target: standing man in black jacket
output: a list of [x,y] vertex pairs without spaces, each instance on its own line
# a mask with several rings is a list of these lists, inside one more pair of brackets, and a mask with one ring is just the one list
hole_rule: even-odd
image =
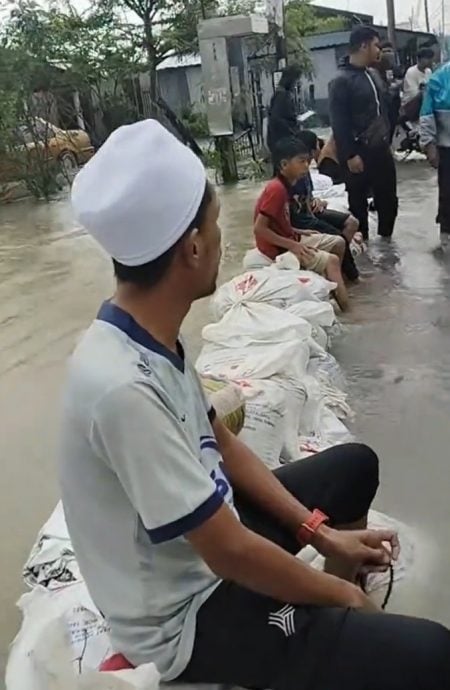
[[278,141],[282,139],[296,137],[300,131],[294,99],[294,92],[301,75],[300,66],[293,64],[288,66],[284,69],[277,87],[270,103],[267,139],[267,145],[271,154]]
[[378,73],[370,69],[380,58],[380,37],[373,27],[359,26],[352,31],[350,39],[350,61],[339,70],[339,74],[329,85],[330,116],[340,163],[344,169],[351,213],[359,220],[361,233],[367,239],[369,234],[368,215],[368,196],[372,191],[378,216],[378,234],[384,237],[392,237],[398,208],[396,169],[390,146],[390,132],[389,109]]

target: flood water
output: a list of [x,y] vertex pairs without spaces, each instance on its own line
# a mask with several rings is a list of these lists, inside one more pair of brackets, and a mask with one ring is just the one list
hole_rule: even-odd
[[[354,428],[358,438],[372,445],[382,458],[382,484],[376,507],[414,526],[422,536],[414,577],[396,592],[391,609],[432,617],[450,625],[450,589],[447,582],[450,569],[450,420],[450,256],[445,260],[436,253],[437,233],[434,223],[436,200],[436,176],[423,164],[411,163],[400,166],[401,213],[395,240],[390,246],[374,240],[364,266],[366,281],[354,290],[352,313],[346,318],[344,332],[335,345],[335,352],[347,375],[356,417]],[[65,361],[80,331],[89,324],[102,300],[113,292],[110,263],[74,223],[66,199],[45,206],[26,202],[0,208],[0,430],[2,474],[0,501],[1,586],[0,593],[0,648],[5,662],[8,646],[20,621],[14,605],[22,590],[21,568],[38,530],[58,499],[55,465],[55,452],[59,419],[59,399]],[[222,281],[238,273],[244,251],[252,245],[251,225],[253,204],[259,187],[251,183],[222,191],[222,219],[225,247]],[[194,306],[184,329],[189,348],[195,356],[200,344],[201,328],[208,320],[207,301]]]

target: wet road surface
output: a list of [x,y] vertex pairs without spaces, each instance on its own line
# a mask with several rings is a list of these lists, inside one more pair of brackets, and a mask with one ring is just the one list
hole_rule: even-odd
[[[435,176],[425,165],[411,163],[400,167],[401,214],[394,243],[387,245],[374,239],[364,267],[371,276],[354,291],[352,312],[345,320],[344,333],[335,345],[335,353],[346,371],[356,417],[354,426],[358,438],[372,445],[382,458],[382,483],[376,507],[416,527],[422,537],[413,579],[396,590],[390,609],[432,617],[450,625],[450,589],[447,582],[450,569],[450,419],[450,262],[433,251],[438,242],[434,221],[436,201]],[[55,464],[61,383],[66,359],[80,331],[89,324],[102,300],[113,291],[110,264],[88,237],[75,227],[66,200],[46,206],[27,202],[0,208],[0,434],[2,473],[0,501],[0,538],[2,571],[0,595],[0,649],[5,661],[8,645],[20,621],[14,605],[22,589],[21,568],[37,532],[58,499]],[[252,209],[258,188],[252,183],[222,192],[225,257],[221,280],[238,273],[243,254],[252,244],[251,229]],[[206,300],[193,307],[184,330],[192,354],[198,351],[202,326],[209,320]]]

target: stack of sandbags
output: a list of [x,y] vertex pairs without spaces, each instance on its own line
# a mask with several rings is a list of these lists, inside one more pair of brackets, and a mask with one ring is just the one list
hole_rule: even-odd
[[213,311],[220,320],[205,327],[203,331],[204,345],[197,362],[197,369],[201,375],[232,382],[240,386],[246,399],[246,419],[240,437],[272,468],[282,462],[292,461],[300,458],[299,435],[317,433],[326,392],[330,398],[330,390],[325,391],[308,371],[311,358],[325,357],[328,344],[328,331],[335,322],[334,311],[329,299],[333,284],[312,272],[302,271],[284,256],[273,266],[238,276],[221,287],[213,299]]
[[[203,331],[204,346],[197,361],[197,368],[200,375],[232,382],[240,386],[246,399],[246,419],[242,436],[247,442],[250,436],[256,440],[258,435],[278,430],[282,418],[284,429],[281,456],[288,461],[297,457],[297,435],[300,417],[307,395],[303,382],[310,358],[311,326],[306,320],[270,305],[250,302],[237,304],[227,311],[220,321],[205,327]],[[279,439],[277,434],[277,442],[263,443],[266,448],[263,458],[269,466],[273,466]],[[261,451],[261,444],[252,443],[251,447],[256,452]]]
[[[213,313],[219,321],[206,327],[203,332],[204,345],[196,366],[201,374],[242,385],[247,405],[247,418],[240,437],[272,468],[281,462],[289,462],[305,456],[315,448],[319,450],[353,439],[343,421],[351,416],[341,370],[334,357],[327,352],[337,321],[329,297],[334,285],[312,272],[299,270],[297,258],[286,252],[273,265],[239,275],[221,287],[212,300]],[[281,434],[283,417],[284,421],[283,440]]]

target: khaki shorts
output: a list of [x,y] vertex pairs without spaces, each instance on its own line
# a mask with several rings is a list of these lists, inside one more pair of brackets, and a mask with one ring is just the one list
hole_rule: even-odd
[[302,236],[301,242],[304,246],[313,248],[318,250],[311,259],[305,262],[302,261],[302,268],[313,271],[321,275],[325,274],[327,265],[331,254],[336,252],[334,250],[341,245],[341,237],[338,235],[331,235],[318,233],[310,236]]

